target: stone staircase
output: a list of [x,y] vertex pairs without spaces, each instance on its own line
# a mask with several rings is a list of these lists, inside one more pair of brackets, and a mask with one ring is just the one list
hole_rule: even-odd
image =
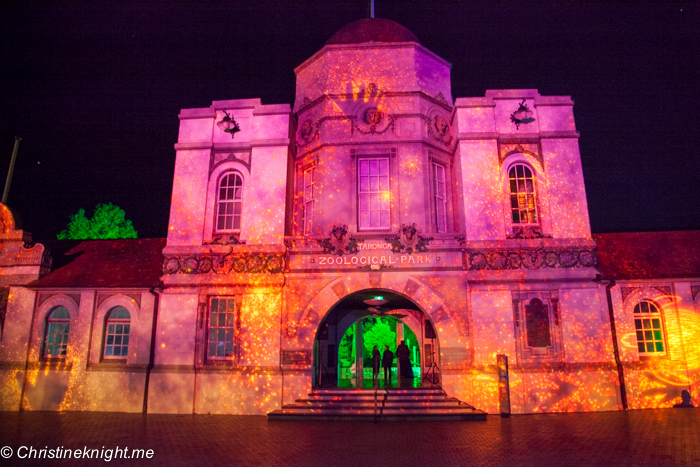
[[447,395],[441,388],[380,389],[376,389],[376,412],[375,408],[375,389],[354,389],[328,388],[330,389],[314,389],[306,399],[299,399],[293,404],[284,405],[282,409],[268,413],[268,420],[275,421],[443,421],[463,421],[486,420],[486,413]]

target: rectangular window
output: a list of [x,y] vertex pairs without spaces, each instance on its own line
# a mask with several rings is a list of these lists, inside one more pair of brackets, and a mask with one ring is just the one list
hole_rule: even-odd
[[315,191],[314,174],[315,168],[313,167],[304,171],[304,202],[303,229],[304,235],[310,235],[312,232],[313,217],[314,211]]
[[390,200],[389,177],[389,158],[383,157],[381,158],[364,158],[358,160],[358,191],[359,213],[359,229],[363,230],[376,229],[390,229]]
[[230,359],[234,357],[234,341],[235,317],[235,306],[233,297],[217,297],[210,300],[208,336],[208,352],[207,354],[209,359]]
[[433,163],[434,198],[435,200],[436,230],[438,232],[447,232],[446,213],[446,198],[445,175],[445,168],[439,164]]

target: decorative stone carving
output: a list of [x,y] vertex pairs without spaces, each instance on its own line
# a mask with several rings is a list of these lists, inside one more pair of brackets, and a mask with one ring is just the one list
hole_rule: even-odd
[[442,103],[447,105],[450,106],[449,102],[447,102],[442,92],[438,92],[435,97],[435,99]]
[[162,273],[169,275],[178,274],[207,274],[213,272],[217,274],[242,273],[281,273],[285,266],[284,254],[278,253],[271,254],[259,253],[253,253],[233,254],[231,249],[228,253],[218,254],[212,252],[199,255],[181,256],[165,256]]
[[507,239],[531,239],[552,238],[552,236],[545,235],[540,231],[539,227],[531,226],[526,226],[522,227],[513,227],[513,235],[507,235]]
[[449,147],[452,142],[453,138],[448,121],[441,114],[436,114],[431,117],[421,115],[421,118],[426,122],[428,134],[434,139]]
[[591,268],[597,265],[595,250],[563,248],[554,248],[548,249],[543,246],[536,248],[523,248],[515,250],[473,250],[465,252],[465,258],[468,270],[478,271],[483,270],[505,270],[526,269],[533,270],[549,268]]
[[362,115],[362,119],[365,123],[365,124],[374,126],[379,125],[382,121],[384,116],[382,112],[376,107],[370,107],[364,110]]
[[319,246],[323,248],[323,253],[326,254],[342,256],[345,255],[355,255],[358,251],[358,240],[349,236],[347,229],[347,225],[334,225],[330,233],[329,238],[318,240]]
[[[383,113],[379,112],[376,108],[370,107],[363,112],[362,119],[369,127],[368,129],[364,129],[357,125],[355,118],[350,119],[351,125],[351,134],[355,134],[355,131],[363,135],[381,135],[385,133],[389,130],[393,133],[395,129],[395,115],[387,115],[387,125],[381,130],[376,127],[383,121]],[[375,121],[378,123],[370,123]]]
[[698,295],[699,293],[700,295],[700,286],[696,285],[692,286],[691,287],[691,291],[693,299],[694,301]]
[[319,120],[313,123],[311,119],[307,119],[299,126],[299,140],[303,145],[307,145],[311,143],[314,139],[318,138],[320,131],[320,126],[323,120]]
[[640,287],[621,287],[621,294],[623,302],[626,301],[627,297],[636,290],[640,290]]
[[387,238],[384,240],[392,245],[391,251],[394,253],[408,254],[428,252],[427,244],[434,239],[431,237],[427,238],[419,235],[420,231],[416,227],[416,223],[412,224],[403,224],[399,230],[398,235],[394,237]]
[[671,287],[669,286],[655,286],[654,288],[664,294],[670,297],[671,295]]
[[504,143],[500,144],[499,157],[499,163],[502,164],[505,159],[514,154],[524,154],[532,156],[539,162],[541,167],[544,168],[543,158],[539,152],[539,145],[535,143]]
[[210,242],[205,242],[204,245],[239,245],[246,244],[246,240],[241,240],[234,235],[229,235],[223,234],[221,235],[214,236]]

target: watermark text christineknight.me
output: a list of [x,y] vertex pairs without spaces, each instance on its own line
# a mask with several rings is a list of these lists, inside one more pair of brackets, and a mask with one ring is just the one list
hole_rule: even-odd
[[[16,457],[19,459],[101,459],[108,462],[114,459],[151,459],[154,455],[153,449],[143,449],[123,447],[107,448],[103,446],[100,448],[89,448],[86,446],[81,449],[69,449],[62,446],[54,448],[37,448],[30,446],[19,446],[16,451]],[[0,457],[7,459],[13,457],[13,448],[6,446],[0,449]]]

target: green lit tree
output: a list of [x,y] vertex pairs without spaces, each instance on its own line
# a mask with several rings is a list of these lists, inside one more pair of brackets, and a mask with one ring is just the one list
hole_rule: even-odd
[[396,326],[395,319],[391,318],[370,318],[363,323],[363,358],[372,360],[372,348],[376,345],[382,354],[387,344],[394,354],[396,351]]
[[134,228],[131,221],[126,219],[124,210],[111,203],[103,204],[101,203],[96,206],[94,214],[89,220],[85,214],[85,210],[81,208],[76,214],[72,215],[67,228],[60,232],[57,236],[58,240],[67,239],[107,239],[130,238],[137,238],[137,232]]

